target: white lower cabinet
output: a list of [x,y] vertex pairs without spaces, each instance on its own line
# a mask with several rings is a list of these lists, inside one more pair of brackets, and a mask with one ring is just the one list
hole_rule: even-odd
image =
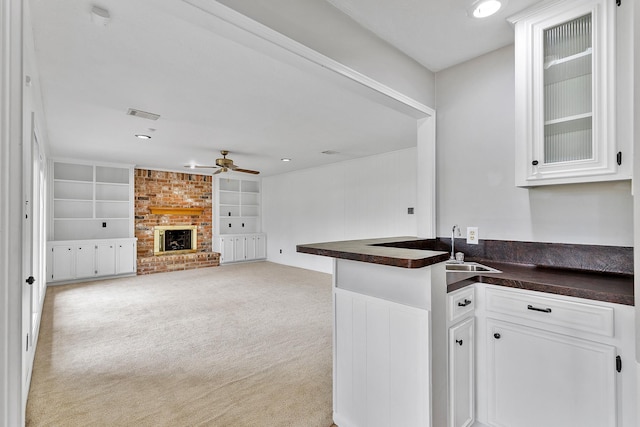
[[96,245],[96,249],[95,276],[115,275],[115,245],[112,243],[101,243]]
[[266,235],[262,234],[254,235],[255,239],[255,258],[258,259],[262,259],[266,258]]
[[220,262],[224,263],[262,259],[266,258],[266,234],[247,234],[245,235],[225,235],[217,236],[214,240],[214,250],[220,253]]
[[75,248],[75,270],[71,278],[80,277],[90,277],[95,275],[96,251],[96,246],[92,243],[76,245]]
[[216,249],[220,254],[220,263],[233,262],[235,259],[235,252],[234,248],[235,244],[235,240],[233,236],[229,236],[227,237],[219,237],[217,240],[218,244]]
[[[47,277],[51,277],[49,281],[55,281],[70,280],[75,278],[75,261],[74,257],[76,256],[75,247],[71,245],[65,245],[61,244],[59,245],[55,245],[50,248],[48,260],[48,269],[49,271]],[[90,255],[94,255],[93,250]]]
[[233,257],[234,261],[242,261],[246,260],[246,237],[244,236],[233,236],[234,242],[234,255]]
[[136,241],[126,241],[124,242],[118,242],[116,246],[116,261],[115,266],[116,270],[116,274],[123,274],[132,273],[136,272]]
[[474,317],[475,303],[475,297],[474,286],[468,286],[447,294],[447,304],[448,346],[447,350],[448,364],[448,406],[447,423],[448,427],[469,427],[475,422],[475,321]]
[[476,288],[477,356],[476,389],[476,420],[493,427],[637,427],[636,400],[634,317],[634,307],[624,305],[477,283]]
[[467,427],[473,424],[475,417],[475,409],[474,405],[475,393],[474,369],[475,359],[474,318],[471,317],[449,328],[449,427]]
[[615,367],[616,349],[612,346],[506,322],[489,320],[487,329],[490,336],[488,348],[489,401],[489,421],[493,426],[518,427],[593,427],[616,426],[616,372]]
[[104,240],[60,241],[53,241],[48,243],[50,255],[47,260],[48,282],[64,282],[123,274],[131,274],[136,272],[136,239],[108,239]]

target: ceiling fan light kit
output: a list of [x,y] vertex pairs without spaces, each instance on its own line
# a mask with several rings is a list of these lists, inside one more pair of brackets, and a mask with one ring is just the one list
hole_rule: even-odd
[[227,150],[222,150],[221,153],[223,157],[215,160],[215,166],[201,165],[192,164],[190,165],[186,165],[184,166],[191,169],[200,168],[218,168],[213,174],[214,175],[232,170],[232,171],[237,172],[247,173],[256,175],[260,173],[259,171],[252,170],[240,168],[236,166],[233,162],[233,160],[226,157],[230,152]]

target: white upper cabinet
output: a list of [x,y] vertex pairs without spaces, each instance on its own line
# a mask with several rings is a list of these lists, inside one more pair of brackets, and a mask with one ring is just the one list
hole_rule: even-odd
[[547,2],[509,19],[515,24],[516,132],[516,186],[528,186],[626,179],[631,178],[627,167],[621,167],[623,160],[630,164],[631,154],[618,140],[616,132],[616,5],[614,0],[580,0]]

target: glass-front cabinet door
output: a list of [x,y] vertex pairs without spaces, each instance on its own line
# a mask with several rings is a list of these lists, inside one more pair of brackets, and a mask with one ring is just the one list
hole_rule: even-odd
[[511,19],[516,29],[516,185],[527,186],[614,179],[621,156],[616,146],[615,129],[615,2],[610,0],[548,2]]

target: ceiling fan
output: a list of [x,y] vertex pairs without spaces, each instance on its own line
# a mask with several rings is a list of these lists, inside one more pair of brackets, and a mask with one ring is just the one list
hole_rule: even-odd
[[217,158],[215,162],[215,166],[197,165],[185,165],[185,167],[190,168],[217,168],[213,175],[217,174],[231,170],[236,172],[240,172],[252,174],[258,174],[261,172],[252,170],[240,168],[235,165],[234,164],[232,159],[227,159],[226,157],[230,152],[226,150],[222,150],[221,153],[223,157],[221,158]]

